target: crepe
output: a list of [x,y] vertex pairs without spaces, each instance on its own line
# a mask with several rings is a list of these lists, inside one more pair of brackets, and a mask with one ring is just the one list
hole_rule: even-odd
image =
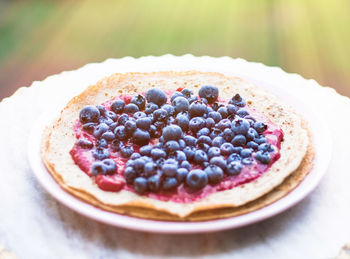
[[[297,185],[312,168],[313,152],[310,133],[301,116],[275,96],[239,78],[233,77],[227,77],[218,73],[188,71],[186,72],[164,72],[115,74],[100,81],[95,85],[89,87],[79,95],[72,99],[62,111],[59,118],[45,130],[42,145],[42,158],[49,171],[64,190],[95,206],[118,213],[126,214],[140,217],[167,220],[203,220],[238,215],[263,207],[282,197],[296,187]],[[69,153],[75,142],[74,126],[80,111],[85,105],[97,105],[123,94],[131,95],[144,92],[151,87],[156,87],[168,91],[174,91],[180,87],[191,88],[196,95],[201,85],[214,85],[218,87],[221,98],[229,98],[238,93],[245,99],[249,107],[257,110],[282,129],[284,133],[284,139],[281,144],[280,159],[275,162],[268,171],[258,178],[250,182],[231,189],[210,194],[202,199],[189,203],[178,203],[171,201],[162,201],[142,196],[130,191],[108,192],[101,190],[90,177],[83,172],[74,162]]]

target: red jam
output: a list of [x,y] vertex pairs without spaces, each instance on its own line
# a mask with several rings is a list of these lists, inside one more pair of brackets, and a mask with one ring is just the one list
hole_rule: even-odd
[[[170,192],[161,192],[155,193],[147,192],[143,194],[144,196],[164,201],[170,201],[182,203],[192,202],[203,198],[212,193],[231,189],[254,180],[263,175],[272,165],[276,161],[280,158],[280,149],[283,138],[283,131],[257,111],[246,106],[245,108],[255,119],[269,125],[263,134],[266,138],[268,143],[274,145],[278,149],[274,152],[270,153],[271,159],[270,163],[267,165],[259,163],[254,159],[252,164],[243,168],[240,174],[233,176],[229,176],[225,175],[221,182],[215,185],[207,184],[203,189],[194,192],[187,187],[182,183],[174,190]],[[88,175],[94,179],[99,188],[105,191],[118,192],[122,190],[126,190],[134,192],[132,185],[127,185],[124,176],[125,165],[128,159],[120,156],[119,152],[114,152],[110,148],[110,158],[116,162],[118,170],[116,174],[112,175],[104,175],[92,176],[90,169],[95,160],[92,155],[93,149],[84,149],[75,144],[70,153],[75,163]],[[96,144],[96,140],[92,135],[82,130],[82,125],[78,119],[75,128],[75,134],[77,139],[84,138]],[[123,95],[117,98],[124,100],[126,104],[130,103],[131,97]],[[108,110],[114,99],[101,104]],[[139,147],[135,145],[133,147],[135,152],[138,152]],[[197,165],[192,165],[192,168],[201,168]],[[172,92],[167,92],[168,97],[172,95]],[[155,144],[155,140],[151,141],[150,145]]]

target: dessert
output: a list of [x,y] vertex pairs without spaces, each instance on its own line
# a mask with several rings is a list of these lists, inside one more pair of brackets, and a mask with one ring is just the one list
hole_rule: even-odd
[[[56,121],[46,129],[43,141],[42,157],[47,167],[56,180],[65,190],[94,205],[111,211],[144,217],[154,218],[154,214],[165,215],[159,217],[169,219],[190,220],[191,215],[212,212],[216,209],[237,208],[250,204],[279,186],[289,176],[301,171],[303,177],[297,177],[299,182],[310,169],[312,162],[312,147],[306,126],[301,117],[274,96],[238,78],[226,77],[217,73],[190,72],[163,72],[143,74],[139,73],[116,74],[102,80],[71,100]],[[297,185],[289,184],[283,194],[284,195]],[[215,217],[221,217],[220,213]]]

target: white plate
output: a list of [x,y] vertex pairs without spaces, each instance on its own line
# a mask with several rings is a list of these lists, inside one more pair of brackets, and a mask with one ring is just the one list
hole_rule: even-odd
[[63,204],[75,211],[92,219],[111,225],[134,230],[162,233],[192,233],[216,231],[221,230],[239,227],[254,223],[275,215],[291,207],[308,195],[317,185],[326,171],[331,157],[332,143],[329,130],[317,115],[317,110],[309,104],[303,102],[289,91],[282,88],[270,81],[254,80],[245,74],[241,73],[240,76],[256,83],[260,86],[275,93],[301,113],[309,121],[313,136],[316,153],[313,170],[306,177],[298,187],[281,199],[261,209],[242,215],[229,218],[199,222],[177,222],[159,221],[143,219],[122,215],[102,210],[86,203],[80,200],[61,189],[52,177],[43,164],[40,155],[40,144],[43,131],[45,126],[49,124],[58,112],[50,113],[38,120],[31,132],[28,147],[28,155],[30,164],[36,177],[43,187],[55,198]]

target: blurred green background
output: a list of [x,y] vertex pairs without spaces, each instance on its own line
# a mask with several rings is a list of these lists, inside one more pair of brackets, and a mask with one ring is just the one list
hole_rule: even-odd
[[307,78],[313,78],[323,85],[330,85],[342,94],[350,96],[350,0],[248,0],[136,0],[100,1],[87,0],[71,1],[0,1],[0,100],[4,97],[11,95],[19,86],[30,85],[32,81],[44,79],[48,75],[77,68],[89,62],[100,62],[110,57],[116,58],[126,56],[160,55],[168,53],[179,55],[189,53],[200,55],[241,57],[251,61],[263,62],[268,65],[281,67],[288,72],[298,73]]

